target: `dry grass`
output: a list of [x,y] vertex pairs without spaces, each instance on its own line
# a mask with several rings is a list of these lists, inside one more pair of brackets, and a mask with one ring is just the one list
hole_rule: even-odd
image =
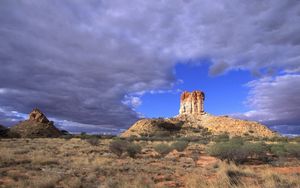
[[263,186],[262,187],[300,187],[300,175],[299,173],[291,174],[280,174],[268,169],[262,173],[261,174],[261,181]]
[[[134,159],[125,154],[120,158],[109,151],[109,144],[112,140],[103,139],[96,145],[91,144],[84,140],[73,138],[68,140],[56,138],[54,139],[2,139],[0,142],[0,187],[27,187],[33,188],[37,187],[44,188],[58,187],[69,188],[85,187],[94,188],[107,188],[114,187],[119,188],[162,187],[187,187],[192,188],[197,187],[251,187],[300,187],[300,178],[298,173],[278,173],[272,165],[250,166],[245,165],[239,166],[222,162],[213,163],[200,163],[205,165],[197,165],[198,158],[204,155],[205,145],[201,145],[196,143],[190,143],[188,147],[182,152],[172,152],[165,157],[160,157],[154,150],[154,146],[161,143],[172,144],[165,142],[155,142],[139,141],[138,144],[142,146],[142,152]],[[299,162],[295,161],[289,164],[299,165]]]
[[229,164],[224,162],[219,162],[215,164],[207,169],[197,169],[192,173],[190,175],[191,178],[186,179],[186,187],[191,188],[197,188],[195,187],[204,188],[219,188],[240,187],[244,188],[251,187],[258,187],[258,183],[256,179],[255,173],[250,169],[246,167],[239,167],[232,163]]

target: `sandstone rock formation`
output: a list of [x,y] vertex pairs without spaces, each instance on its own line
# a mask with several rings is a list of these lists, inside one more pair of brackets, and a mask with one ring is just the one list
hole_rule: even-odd
[[242,136],[265,137],[271,137],[278,136],[278,134],[272,131],[268,128],[266,126],[254,121],[241,120],[239,119],[232,118],[228,116],[214,116],[210,114],[206,113],[199,116],[181,115],[177,116],[177,119],[183,121],[191,126],[191,127],[196,124],[200,124],[202,127],[207,128],[209,132],[210,132],[214,135],[227,134],[231,136]]
[[203,108],[204,98],[204,93],[201,91],[196,91],[192,92],[183,92],[181,96],[180,105],[179,115],[172,118],[146,119],[142,119],[138,121],[131,127],[120,135],[124,137],[135,136],[155,136],[159,135],[180,136],[204,136],[212,134],[213,135],[228,134],[231,136],[242,136],[265,137],[270,137],[279,136],[278,134],[272,131],[265,126],[257,122],[244,120],[236,119],[226,116],[214,116],[204,112],[204,106]]
[[29,115],[29,121],[41,123],[49,123],[49,121],[45,115],[38,109],[37,108],[33,110]]
[[180,107],[179,114],[203,114],[204,112],[204,101],[205,97],[204,92],[200,91],[197,91],[189,92],[186,91],[182,93],[180,101]]
[[178,118],[172,118],[158,119],[152,118],[154,119],[149,119],[145,118],[147,119],[142,119],[138,121],[129,128],[128,130],[121,134],[121,137],[127,137],[134,136],[138,137],[143,136],[150,136],[150,137],[154,136],[163,137],[174,136],[178,137],[189,136],[206,136],[211,134],[208,130],[208,129],[198,124],[194,124],[192,125],[185,121],[182,121]]
[[10,134],[16,135],[18,137],[57,137],[62,135],[62,132],[55,127],[52,121],[49,121],[45,115],[38,109],[34,109],[29,115],[29,119],[21,122],[18,124],[14,126],[9,130]]

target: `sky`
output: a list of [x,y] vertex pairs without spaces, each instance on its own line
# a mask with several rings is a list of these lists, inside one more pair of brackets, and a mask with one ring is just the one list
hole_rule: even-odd
[[150,1],[134,0],[130,1],[114,0],[1,0],[0,8],[0,124],[10,126],[26,118],[33,108],[38,107],[60,128],[71,132],[108,133],[117,133],[126,129],[140,117],[168,117],[176,115],[179,109],[179,96],[182,91],[202,90],[206,93],[205,110],[209,113],[217,115],[225,114],[244,119],[259,121],[284,134],[300,134],[300,4],[298,0],[255,0],[251,1],[225,0],[172,0]]

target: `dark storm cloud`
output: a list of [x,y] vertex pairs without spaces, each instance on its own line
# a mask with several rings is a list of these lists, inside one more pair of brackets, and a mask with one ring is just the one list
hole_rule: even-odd
[[[136,112],[122,102],[127,94],[145,91],[169,88],[174,80],[172,73],[172,69],[177,60],[191,58],[210,58],[214,63],[210,73],[217,74],[233,69],[248,69],[252,71],[258,71],[262,69],[284,69],[290,72],[300,70],[299,59],[300,45],[300,27],[298,23],[300,15],[300,3],[296,1],[225,1],[221,0],[217,1],[125,1],[112,0],[108,1],[52,0],[0,0],[0,89],[0,106],[5,107],[9,112],[13,110],[23,113],[28,113],[34,107],[38,107],[51,117],[80,123],[120,127],[125,127],[134,121],[137,116]],[[134,98],[130,104],[137,104],[138,99]]]

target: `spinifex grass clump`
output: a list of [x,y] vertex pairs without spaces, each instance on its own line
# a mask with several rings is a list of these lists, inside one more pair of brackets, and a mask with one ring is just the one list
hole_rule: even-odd
[[132,143],[125,140],[117,139],[118,140],[114,140],[110,143],[109,148],[110,151],[115,154],[119,157],[121,157],[124,152],[127,152],[130,157],[135,158],[136,154],[142,153],[141,152],[142,148],[141,147],[139,144]]
[[187,148],[188,144],[188,142],[186,141],[178,141],[173,143],[172,143],[171,147],[174,149],[176,149],[176,150],[181,152],[182,151],[183,151]]
[[135,155],[141,153],[141,151],[142,149],[140,145],[133,143],[131,143],[127,146],[126,150],[128,154],[131,158],[135,158],[137,156]]
[[115,154],[119,157],[121,157],[124,152],[125,152],[129,142],[125,141],[126,140],[116,139],[118,140],[114,140],[110,143],[109,148],[110,151]]
[[87,138],[86,141],[93,146],[98,146],[100,142],[98,137],[89,137],[91,138]]
[[169,145],[167,144],[158,144],[154,146],[155,151],[159,153],[160,155],[164,156],[168,154],[168,153],[172,151],[173,148]]

